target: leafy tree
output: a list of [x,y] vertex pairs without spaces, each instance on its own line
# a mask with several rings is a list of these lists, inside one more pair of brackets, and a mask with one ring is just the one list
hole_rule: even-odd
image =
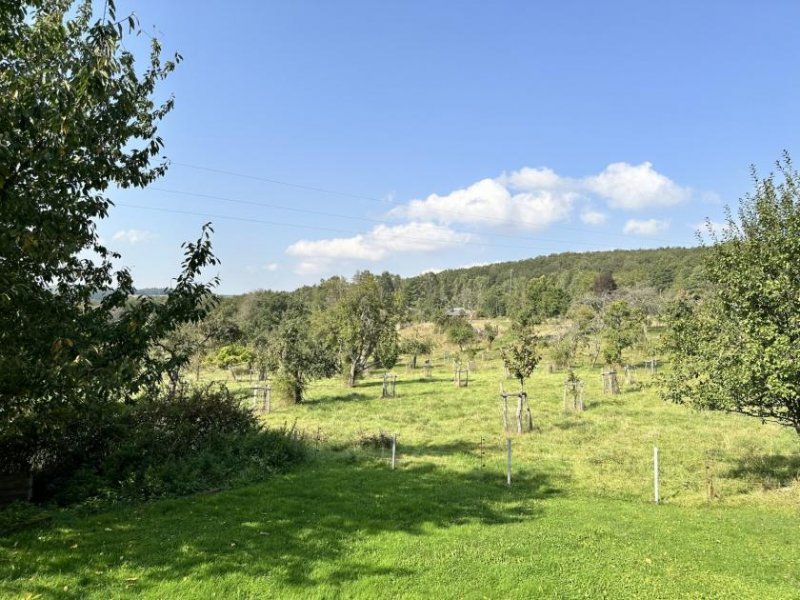
[[221,347],[214,356],[214,363],[223,368],[228,368],[236,364],[251,363],[254,359],[254,352],[249,348],[240,344],[230,344]]
[[499,330],[498,326],[492,324],[487,322],[484,326],[482,334],[487,343],[490,350],[494,342],[499,334]]
[[266,356],[269,368],[275,371],[278,383],[286,388],[292,401],[301,404],[307,384],[311,379],[333,375],[336,369],[336,363],[330,350],[319,343],[310,327],[311,316],[308,308],[299,301],[289,303],[280,323],[273,331],[268,344]]
[[617,283],[615,280],[611,271],[603,271],[596,276],[592,285],[592,291],[597,295],[607,294],[615,291],[618,287]]
[[707,277],[712,286],[712,294],[700,299],[682,298],[671,307],[664,344],[674,363],[674,370],[666,379],[665,397],[677,402],[685,402],[697,407],[736,412],[793,427],[800,434],[800,325],[800,177],[786,154],[778,167],[782,179],[777,182],[773,173],[762,179],[753,173],[755,192],[741,199],[737,220],[729,211],[726,227],[719,238],[710,231],[713,242],[705,263]]
[[96,222],[106,217],[112,204],[108,188],[144,187],[164,173],[167,164],[158,158],[163,144],[157,132],[159,122],[173,108],[172,98],[157,106],[152,98],[157,84],[173,70],[177,60],[162,62],[159,44],[154,39],[147,68],[137,71],[133,55],[123,48],[123,32],[138,29],[134,18],[116,20],[113,2],[109,1],[105,18],[94,19],[90,0],[73,7],[63,0],[0,2],[0,288],[0,445],[6,468],[43,467],[58,461],[51,450],[54,443],[68,440],[71,447],[85,451],[100,439],[101,417],[123,401],[130,403],[143,388],[159,385],[163,373],[187,358],[158,356],[151,346],[180,323],[198,321],[207,311],[211,285],[198,280],[203,267],[216,264],[207,228],[195,243],[186,244],[182,271],[168,295],[157,302],[148,298],[127,302],[134,289],[131,274],[125,269],[115,271],[112,261],[120,256],[107,248],[97,236]]
[[379,343],[387,343],[391,340],[397,341],[397,325],[400,315],[400,307],[396,293],[383,289],[376,277],[367,271],[356,274],[353,283],[346,288],[341,298],[328,314],[326,327],[329,346],[337,349],[340,364],[348,386],[352,387],[367,367],[369,360],[373,357]]
[[[180,324],[160,340],[154,342],[154,352],[160,355],[173,367],[166,372],[170,381],[172,394],[176,391],[184,367],[191,366],[195,369],[198,381],[203,360],[210,346],[223,343],[230,343],[239,339],[238,328],[232,323],[215,317],[212,308],[212,314],[208,315],[200,322],[189,322]],[[213,306],[214,302],[209,302],[209,307]]]
[[433,348],[433,342],[430,338],[421,336],[418,331],[415,331],[413,335],[404,339],[401,344],[401,350],[403,353],[411,356],[411,364],[412,368],[416,368],[418,356],[425,354],[429,354]]
[[583,347],[588,347],[591,355],[591,364],[594,368],[597,363],[602,347],[602,340],[600,335],[604,328],[603,317],[607,297],[588,294],[571,308],[569,314],[572,332],[575,339],[576,349]]
[[397,335],[389,335],[380,339],[375,349],[374,356],[376,364],[387,371],[391,370],[396,365],[400,355],[401,347]]
[[626,301],[616,300],[607,305],[603,314],[602,345],[603,356],[607,365],[621,365],[623,361],[622,355],[623,351],[632,346],[642,337],[644,317],[641,311],[630,306]]
[[473,343],[476,337],[475,331],[471,324],[464,318],[457,318],[451,320],[446,330],[447,337],[450,342],[458,345],[460,351],[463,352],[465,347]]
[[512,314],[514,321],[521,327],[528,327],[542,322],[546,319],[558,316],[566,312],[569,306],[570,300],[569,294],[557,284],[553,278],[546,276],[542,276],[531,279],[528,283],[523,296],[518,300]]
[[516,340],[506,347],[501,349],[501,356],[512,377],[519,382],[521,389],[524,389],[524,382],[532,373],[541,360],[541,356],[539,352],[540,339],[531,328],[520,331]]

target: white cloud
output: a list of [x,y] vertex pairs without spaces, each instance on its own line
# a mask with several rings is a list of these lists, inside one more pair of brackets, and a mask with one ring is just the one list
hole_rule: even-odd
[[600,225],[604,224],[607,220],[607,214],[587,208],[586,208],[581,211],[580,218],[583,223],[591,225]]
[[[440,223],[483,224],[499,226],[516,226],[526,229],[541,229],[552,223],[566,219],[570,213],[577,194],[573,192],[542,189],[514,194],[498,179],[484,179],[465,188],[456,190],[446,195],[431,194],[423,200],[413,200],[406,205],[395,209],[389,214],[414,219],[436,221]],[[500,179],[509,181],[517,178],[518,172],[510,175],[503,175]],[[534,178],[528,175],[529,182]]]
[[[581,178],[562,177],[547,167],[525,167],[516,171],[506,172],[495,178],[487,178],[446,194],[432,194],[423,199],[415,199],[390,211],[390,216],[449,224],[481,225],[485,227],[514,227],[530,230],[539,230],[558,222],[570,219],[577,201],[593,196],[603,198],[611,208],[630,210],[674,205],[687,200],[692,194],[690,189],[679,185],[655,170],[650,162],[633,165],[623,162],[609,164],[601,173]],[[605,222],[606,214],[586,207],[579,216],[584,223],[598,225]]]
[[130,229],[126,230],[120,230],[114,233],[112,237],[113,241],[119,241],[131,244],[145,243],[153,240],[157,237],[155,233],[145,230]]
[[609,164],[605,170],[598,175],[586,178],[584,182],[586,189],[605,198],[611,207],[634,210],[663,206],[672,206],[687,200],[691,195],[691,190],[678,185],[662,174],[654,170],[650,162],[645,162],[639,165],[633,165],[623,162]]
[[303,259],[296,268],[297,272],[303,274],[316,273],[323,270],[336,260],[358,260],[379,261],[391,254],[404,253],[427,252],[463,245],[473,237],[469,234],[456,232],[447,227],[428,222],[412,222],[395,226],[378,225],[369,232],[348,238],[338,238],[318,240],[299,240],[285,250],[288,255]]
[[251,265],[246,267],[246,271],[250,273],[256,273],[262,271],[274,272],[280,269],[279,264],[275,263],[269,263],[258,266]]
[[623,231],[626,234],[630,234],[648,236],[656,235],[668,229],[670,225],[668,221],[654,219],[642,220],[631,219],[626,222]]
[[510,174],[504,173],[496,180],[500,183],[516,190],[532,191],[536,191],[544,189],[557,189],[569,184],[569,180],[564,179],[558,175],[551,169],[543,167],[534,168],[528,167],[523,168]]

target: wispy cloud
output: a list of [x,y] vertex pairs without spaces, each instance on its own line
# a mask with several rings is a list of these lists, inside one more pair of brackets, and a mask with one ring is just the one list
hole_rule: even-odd
[[156,234],[147,230],[130,229],[126,230],[120,230],[114,233],[111,240],[127,243],[132,245],[149,242],[157,238]]
[[428,222],[411,222],[403,225],[391,226],[382,224],[375,227],[368,233],[345,238],[337,238],[318,240],[301,240],[289,246],[286,250],[286,254],[302,259],[297,268],[298,272],[304,274],[320,272],[338,260],[356,260],[379,261],[391,254],[427,252],[460,246],[472,239],[470,234],[457,232],[447,227]]
[[653,219],[643,220],[630,219],[625,224],[623,230],[624,234],[631,234],[645,236],[651,236],[659,234],[667,230],[670,225],[669,221]]
[[583,223],[591,225],[600,225],[604,224],[607,220],[607,214],[588,208],[585,209],[581,211],[580,218]]
[[279,270],[280,266],[278,263],[267,263],[262,265],[251,265],[246,267],[246,271],[250,273],[255,273],[261,271],[275,272]]

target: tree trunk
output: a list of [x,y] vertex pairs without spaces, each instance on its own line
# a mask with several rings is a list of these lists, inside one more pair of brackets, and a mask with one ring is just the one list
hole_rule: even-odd
[[355,384],[356,378],[358,373],[357,362],[353,361],[350,366],[347,383],[347,387],[353,388]]

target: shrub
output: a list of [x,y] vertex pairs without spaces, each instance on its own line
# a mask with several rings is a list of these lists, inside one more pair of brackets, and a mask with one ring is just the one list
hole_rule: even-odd
[[263,428],[252,413],[223,386],[189,389],[173,397],[165,394],[143,400],[120,411],[113,425],[103,429],[109,435],[102,447],[83,454],[83,461],[62,463],[60,469],[43,474],[48,484],[40,489],[40,496],[53,499],[60,504],[70,504],[91,498],[107,500],[133,500],[182,495],[259,480],[300,461],[304,454],[302,442],[293,430],[268,430]]
[[387,449],[392,447],[393,436],[381,430],[377,434],[369,432],[360,431],[356,440],[356,445],[365,448],[381,449],[382,448]]

